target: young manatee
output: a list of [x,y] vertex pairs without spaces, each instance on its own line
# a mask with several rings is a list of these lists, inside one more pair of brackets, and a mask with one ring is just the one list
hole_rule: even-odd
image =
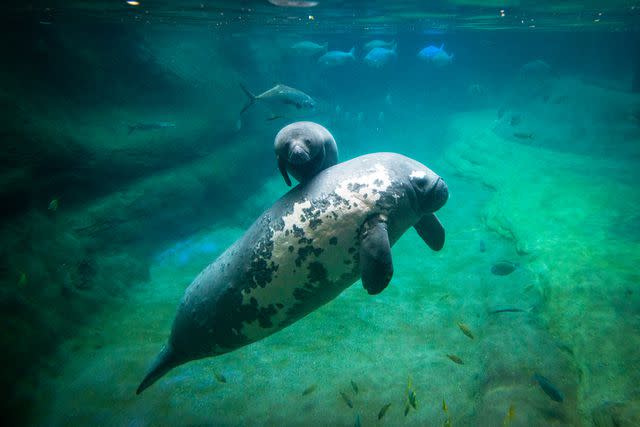
[[303,121],[290,124],[281,129],[275,137],[274,148],[279,169],[287,185],[292,186],[289,173],[301,183],[305,183],[321,171],[336,164],[338,160],[338,152],[336,143],[330,132],[322,126],[316,123]]
[[445,230],[434,215],[448,200],[448,187],[438,175],[417,161],[395,153],[376,153],[361,156],[326,169],[304,184],[296,186],[267,209],[240,238],[196,277],[186,291],[178,308],[169,339],[138,388],[137,393],[141,392],[173,368],[193,360],[227,353],[268,336],[290,325],[333,299],[360,278],[366,291],[372,295],[382,292],[388,285],[393,273],[391,247],[412,226],[429,246],[438,251],[444,242]]

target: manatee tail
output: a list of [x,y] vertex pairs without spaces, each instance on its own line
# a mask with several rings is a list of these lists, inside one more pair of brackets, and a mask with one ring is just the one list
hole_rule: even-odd
[[249,99],[248,103],[245,105],[241,111],[241,115],[243,113],[255,103],[257,99],[257,97],[247,89],[244,85],[240,83],[241,88]]
[[138,395],[147,388],[149,387],[174,367],[179,364],[172,346],[168,343],[161,351],[137,389],[136,394]]

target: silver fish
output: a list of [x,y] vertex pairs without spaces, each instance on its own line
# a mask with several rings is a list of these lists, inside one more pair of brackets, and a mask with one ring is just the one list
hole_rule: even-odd
[[377,40],[372,40],[366,43],[364,46],[363,51],[368,52],[373,49],[378,47],[393,50],[395,50],[397,44],[395,40],[390,42],[388,42],[381,40],[375,39]]
[[318,60],[318,64],[322,66],[327,68],[339,66],[343,65],[348,63],[355,62],[355,46],[349,52],[339,51],[330,51],[321,56]]
[[297,55],[305,57],[311,57],[327,51],[328,47],[328,43],[319,44],[309,41],[301,41],[291,46],[291,48]]
[[282,115],[293,110],[302,110],[311,111],[316,108],[316,101],[311,97],[305,93],[299,90],[282,84],[278,84],[272,88],[256,96],[242,85],[240,86],[250,100],[244,107],[241,112],[242,114],[257,102],[261,102],[270,108],[275,115]]

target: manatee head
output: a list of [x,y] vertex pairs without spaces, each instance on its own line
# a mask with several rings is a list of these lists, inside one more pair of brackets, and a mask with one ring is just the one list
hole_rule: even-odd
[[274,146],[279,168],[287,184],[291,185],[288,173],[292,174],[301,183],[306,182],[322,170],[337,163],[337,147],[334,139],[330,132],[321,125],[311,122],[296,122],[282,128],[276,136]]
[[432,213],[440,209],[445,204],[449,197],[448,188],[443,179],[431,170],[423,165],[419,164],[420,167],[414,168],[409,175],[409,182],[415,195],[416,207],[417,213],[422,214]]

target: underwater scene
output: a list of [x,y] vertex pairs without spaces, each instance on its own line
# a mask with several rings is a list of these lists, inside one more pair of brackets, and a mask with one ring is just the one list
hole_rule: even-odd
[[640,1],[435,0],[78,1],[38,0],[2,6],[0,199],[2,238],[0,265],[2,420],[9,426],[640,426]]

